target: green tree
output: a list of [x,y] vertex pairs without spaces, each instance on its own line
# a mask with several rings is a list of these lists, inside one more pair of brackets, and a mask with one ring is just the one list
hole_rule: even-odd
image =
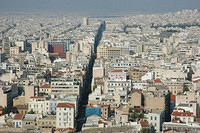
[[76,133],[74,131],[70,131],[67,133]]
[[34,114],[35,112],[31,109],[32,110],[27,113],[29,114]]
[[153,133],[151,129],[147,128],[143,128],[138,132],[141,133]]
[[136,121],[138,119],[144,119],[145,117],[144,118],[144,113],[139,111],[140,110],[134,109],[133,113],[132,111],[129,111],[129,120],[132,121]]
[[8,114],[9,113],[9,109],[6,107],[4,107],[3,110],[3,114]]
[[51,115],[55,115],[57,114],[53,111],[51,111]]
[[188,87],[184,82],[183,87],[183,92],[189,91],[189,88]]

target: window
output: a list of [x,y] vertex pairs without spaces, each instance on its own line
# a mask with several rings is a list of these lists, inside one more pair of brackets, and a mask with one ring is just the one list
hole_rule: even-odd
[[155,117],[155,120],[157,120],[157,117]]

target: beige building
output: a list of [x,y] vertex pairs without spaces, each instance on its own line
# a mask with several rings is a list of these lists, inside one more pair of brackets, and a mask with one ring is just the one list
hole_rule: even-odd
[[45,84],[41,86],[40,85],[40,89],[39,92],[45,94],[50,94],[52,92],[51,87],[51,85],[49,84]]
[[111,58],[120,56],[125,55],[129,55],[129,49],[127,48],[123,48],[114,46],[112,47],[103,45],[99,45],[97,48],[97,58],[102,58],[100,57],[107,58]]
[[[48,131],[53,131],[51,130],[56,128],[56,116],[54,115],[48,115],[46,116],[45,116],[41,118],[37,121],[37,125],[40,130],[44,133],[46,133]],[[48,129],[50,130],[47,130]]]
[[154,94],[151,92],[146,92],[148,93],[144,93],[144,107],[145,109],[149,109],[152,110],[150,109],[159,110],[164,110],[165,108],[165,96],[160,95],[158,94]]
[[120,106],[120,107],[115,109],[115,120],[116,124],[121,125],[125,125],[128,121],[129,108],[126,106]]
[[20,105],[16,105],[15,107],[18,112],[18,113],[23,114],[27,114],[28,112],[28,105],[26,104],[22,104]]
[[16,47],[10,47],[10,56],[15,56],[19,54],[19,47],[15,46]]
[[25,104],[25,96],[19,96],[13,99],[13,105],[14,107],[18,105]]
[[162,68],[164,69],[158,68],[160,69],[154,69],[155,75],[155,79],[167,80],[171,79],[172,80],[185,80],[187,76],[187,73],[182,72],[182,70],[176,69],[177,70],[166,69]]
[[129,107],[133,108],[136,107],[141,107],[142,105],[142,93],[141,92],[136,90],[137,91],[133,91],[130,95],[129,93],[129,100],[128,101]]
[[21,51],[24,51],[25,49],[25,42],[23,41],[17,41],[15,42],[16,46],[18,46]]
[[5,107],[11,107],[13,103],[12,94],[12,93],[11,89],[7,90],[0,87],[0,106]]
[[37,126],[36,119],[36,114],[25,114],[23,119],[22,122],[22,128],[29,130],[33,130],[36,129],[36,124]]
[[136,81],[141,80],[141,77],[145,75],[148,71],[148,70],[141,69],[133,67],[128,70],[128,74],[131,80],[138,80]]
[[110,106],[108,105],[103,105],[103,107],[101,107],[101,117],[105,119],[109,119],[108,118],[110,115]]
[[32,53],[34,53],[36,51],[48,51],[48,43],[41,40],[39,41],[41,42],[33,42],[32,45]]
[[[165,84],[168,88],[170,92],[174,95],[177,95],[182,93],[183,91],[183,89],[184,83],[180,82],[167,82],[169,83],[165,83]],[[193,85],[191,84],[185,84],[188,88],[189,90],[193,90]]]
[[93,67],[93,78],[103,78],[105,74],[105,71],[103,67],[99,65],[97,65]]
[[33,85],[29,85],[24,87],[25,95],[25,102],[27,103],[31,101],[31,97],[38,96],[39,88],[38,86],[38,88]]

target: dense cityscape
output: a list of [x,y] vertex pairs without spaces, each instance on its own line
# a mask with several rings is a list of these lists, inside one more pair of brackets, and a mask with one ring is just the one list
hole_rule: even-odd
[[19,133],[73,133],[77,132],[84,133],[184,133],[195,133],[200,132],[200,12],[197,8],[192,10],[183,10],[176,12],[149,14],[130,14],[123,16],[118,15],[106,16],[84,16],[48,13],[18,13],[14,14],[4,13],[0,13],[0,132]]

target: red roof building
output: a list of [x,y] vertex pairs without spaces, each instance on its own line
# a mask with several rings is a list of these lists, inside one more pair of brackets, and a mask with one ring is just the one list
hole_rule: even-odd
[[189,112],[181,112],[175,111],[174,113],[173,111],[171,115],[174,116],[180,116],[193,117],[193,113]]
[[112,70],[111,72],[115,73],[122,72],[122,70]]
[[58,103],[57,108],[74,108],[76,106],[74,104],[68,103]]
[[155,79],[154,82],[157,83],[161,83],[161,80],[159,79]]
[[40,88],[46,88],[44,89],[51,88],[51,85],[47,84],[40,86]]
[[22,120],[24,115],[22,114],[17,114],[15,115],[13,120]]
[[141,120],[140,123],[142,127],[142,128],[146,128],[149,127],[148,122]]

